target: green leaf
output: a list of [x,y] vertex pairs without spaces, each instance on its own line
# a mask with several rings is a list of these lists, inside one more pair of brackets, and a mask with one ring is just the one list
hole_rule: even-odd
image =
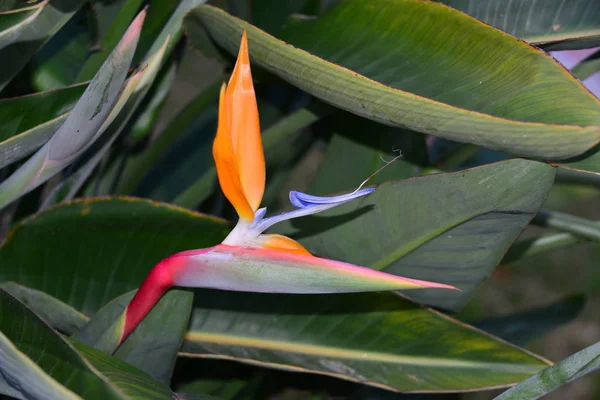
[[521,380],[543,367],[544,362],[508,344],[434,311],[413,304],[392,293],[368,293],[341,295],[281,295],[198,291],[195,296],[195,306],[189,331],[186,335],[182,351],[182,356],[230,359],[261,366],[300,372],[319,373],[396,391],[453,391],[481,389],[491,386],[502,386]]
[[[192,292],[180,290],[172,290],[164,296],[143,321],[118,349],[113,355],[147,373],[155,379],[166,384],[170,382],[178,351],[188,324],[193,298]],[[123,311],[133,296],[134,292],[129,292],[112,301],[102,308],[83,329],[74,335],[73,339],[94,347],[98,344],[103,334]]]
[[[280,40],[216,8],[204,4],[191,11],[184,24],[191,41],[202,46],[206,30],[217,44],[233,54],[237,51],[242,30],[247,29],[252,62],[311,94],[345,110],[391,126],[402,127],[452,140],[467,142],[498,150],[536,158],[563,159],[580,154],[597,144],[600,138],[600,102],[562,67],[545,53],[444,5],[416,0],[358,0],[344,2],[316,20],[307,20],[292,24],[281,33]],[[444,25],[445,29],[429,29],[433,24]]]
[[45,1],[34,7],[40,7],[34,13],[13,27],[0,33],[0,60],[11,60],[0,65],[0,90],[2,90],[14,76],[35,54],[73,15],[82,5],[86,0],[58,0],[54,1]]
[[74,106],[85,90],[87,83],[51,91],[43,92],[25,96],[0,100],[0,121],[2,121],[2,129],[0,133],[0,168],[18,160],[28,155],[43,145],[66,119],[67,114]]
[[41,399],[150,399],[171,399],[171,393],[168,388],[162,387],[148,376],[130,366],[105,354],[92,351],[81,345],[69,343],[57,334],[29,309],[0,288],[0,370],[4,378],[8,382],[26,398]]
[[567,298],[556,302],[548,306],[516,314],[486,319],[472,323],[472,325],[489,333],[495,335],[516,345],[523,346],[552,330],[574,319],[581,311],[585,304],[585,296],[580,295]]
[[[31,217],[18,224],[0,249],[0,265],[14,267],[0,268],[0,281],[13,281],[26,286],[43,291],[74,307],[87,315],[92,315],[110,300],[126,292],[137,288],[154,265],[164,258],[179,251],[212,246],[221,242],[231,229],[230,223],[177,207],[135,198],[102,198],[100,199],[76,200],[47,210]],[[48,242],[48,237],[53,237],[52,244]]]
[[[139,68],[137,73],[127,80],[116,104],[105,122],[100,129],[98,134],[103,136],[100,141],[102,145],[95,152],[76,173],[61,182],[46,199],[41,208],[63,201],[72,199],[82,187],[92,173],[122,132],[127,126],[134,113],[152,86],[158,74],[168,46],[169,38],[167,38],[162,47],[155,53],[150,55],[144,62],[143,66]],[[174,72],[172,64],[157,85],[158,104],[162,101],[170,88]],[[148,106],[145,111],[152,115],[146,116],[146,120],[156,118],[155,107]],[[144,126],[149,130],[151,122],[146,122]],[[142,113],[141,117],[146,114]]]
[[[544,363],[518,349],[465,326],[435,312],[412,304],[393,294],[367,294],[340,296],[278,295],[236,293],[221,291],[198,290],[195,294],[196,306],[192,326],[202,336],[187,336],[185,352],[205,353],[251,359],[264,365],[329,373],[349,379],[374,381],[376,385],[411,390],[436,387],[441,390],[509,384],[523,379],[543,367]],[[0,250],[0,265],[19,265],[19,268],[0,268],[0,281],[13,280],[45,292],[90,315],[113,297],[137,287],[154,264],[179,250],[207,247],[221,242],[230,229],[230,224],[176,207],[142,200],[124,198],[76,201],[50,209],[24,221],[14,230]],[[399,362],[415,362],[415,372],[428,371],[431,361],[443,370],[456,365],[468,378],[445,374],[414,378]],[[272,346],[272,339],[287,340],[282,358],[272,350],[251,350],[267,341]],[[216,343],[230,338],[222,333],[241,335],[250,341],[240,348]],[[325,353],[298,355],[294,344],[310,343],[309,351],[320,351],[325,347]],[[405,340],[395,338],[403,332],[416,338],[413,347],[407,349]],[[351,359],[371,349],[378,359],[356,360]],[[448,339],[438,344],[437,339],[443,331]],[[343,349],[341,358],[337,358],[337,348]],[[369,341],[373,347],[360,346]],[[50,234],[53,240],[51,245],[47,240]],[[366,340],[377,336],[377,341]]]
[[449,284],[460,288],[463,292],[453,291],[421,290],[405,293],[412,300],[446,309],[457,310],[467,302],[481,283],[489,276],[508,248],[542,205],[554,180],[555,170],[545,163],[516,159],[453,173],[430,175],[397,182],[387,182],[378,186],[376,191],[362,200],[342,205],[314,217],[308,217],[278,224],[274,231],[297,238],[314,254],[372,268],[407,277]]
[[44,292],[11,282],[5,282],[0,284],[1,288],[17,299],[31,309],[47,323],[53,328],[67,335],[71,335],[83,327],[89,322],[89,318],[70,306]]
[[82,96],[59,129],[47,143],[31,158],[0,185],[0,209],[19,197],[29,192],[66,167],[97,139],[97,134],[117,101],[128,71],[145,15],[143,11],[133,22],[119,44],[92,81],[88,86]]
[[108,151],[122,129],[126,124],[128,119],[135,110],[136,100],[141,100],[143,90],[148,83],[145,77],[147,70],[143,68],[126,81],[117,101],[107,118],[99,129],[96,136],[100,138],[94,146],[82,154],[81,158],[84,159],[89,154],[89,158],[73,173],[63,178],[45,198],[40,208],[43,209],[54,204],[71,199],[76,195]]
[[582,0],[566,3],[561,0],[546,0],[542,2],[530,1],[492,0],[437,0],[440,2],[464,12],[482,21],[530,43],[542,47],[546,50],[561,50],[587,48],[600,45],[600,2],[596,0]]
[[580,378],[583,376],[600,369],[600,343],[597,343],[580,351],[545,369],[538,374],[524,381],[496,397],[495,400],[504,400],[537,399],[555,390],[561,386]]
[[175,395],[168,387],[154,380],[148,375],[132,366],[114,357],[108,355],[93,348],[77,342],[71,342],[78,352],[83,356],[102,374],[107,378],[124,393],[126,399],[139,400],[172,400]]

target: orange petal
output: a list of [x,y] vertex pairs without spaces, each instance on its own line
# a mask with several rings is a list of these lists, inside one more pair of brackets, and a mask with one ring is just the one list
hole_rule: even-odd
[[265,188],[265,163],[260,132],[258,109],[252,80],[248,50],[247,34],[244,30],[242,37],[237,61],[226,91],[227,116],[229,123],[231,139],[239,173],[239,178],[245,198],[255,212],[259,208]]
[[251,221],[254,216],[254,211],[248,202],[244,193],[240,180],[238,162],[237,164],[230,133],[230,125],[228,115],[228,108],[226,104],[226,86],[224,83],[221,88],[219,103],[219,113],[217,134],[213,146],[213,156],[215,161],[219,182],[224,194],[236,210],[240,218]]
[[312,255],[309,251],[298,242],[288,237],[282,235],[276,234],[264,234],[260,236],[261,242],[261,247],[269,249],[283,251],[297,254],[306,255]]

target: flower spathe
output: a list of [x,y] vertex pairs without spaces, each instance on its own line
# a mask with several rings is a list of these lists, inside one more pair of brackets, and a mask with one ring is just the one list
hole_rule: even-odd
[[103,350],[113,351],[136,327],[170,287],[175,286],[272,293],[337,293],[426,288],[457,289],[452,286],[402,277],[341,262],[313,256],[297,241],[282,235],[263,233],[272,225],[288,219],[314,214],[368,195],[373,192],[374,188],[358,189],[351,193],[327,197],[314,196],[295,191],[290,192],[290,203],[297,208],[282,214],[266,217],[266,208],[259,208],[265,189],[265,163],[260,133],[257,103],[253,86],[249,59],[247,35],[244,30],[236,63],[229,84],[223,84],[220,92],[218,125],[213,151],[219,183],[224,194],[239,215],[238,223],[222,243],[211,248],[184,251],[165,258],[152,269],[123,313],[103,337]]

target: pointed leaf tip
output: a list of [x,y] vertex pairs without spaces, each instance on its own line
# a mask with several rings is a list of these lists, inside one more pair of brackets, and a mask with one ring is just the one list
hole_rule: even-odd
[[148,6],[145,6],[138,14],[132,22],[129,27],[125,33],[123,38],[124,40],[120,43],[119,47],[122,48],[127,47],[132,41],[137,40],[137,38],[141,32],[144,21],[147,14],[147,10]]

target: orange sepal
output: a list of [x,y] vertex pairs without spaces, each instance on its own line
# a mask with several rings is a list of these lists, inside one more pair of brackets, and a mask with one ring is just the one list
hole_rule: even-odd
[[262,234],[261,237],[261,247],[268,249],[276,250],[281,251],[288,252],[296,254],[307,255],[311,256],[310,252],[298,242],[288,237],[282,235],[276,234]]
[[259,207],[265,190],[265,163],[260,130],[258,109],[252,79],[248,49],[247,34],[244,30],[241,40],[238,57],[226,91],[226,103],[232,147],[236,158],[240,182],[247,201],[255,212]]
[[254,218],[254,211],[250,205],[243,191],[242,185],[240,181],[239,168],[231,139],[231,132],[228,114],[229,107],[226,104],[226,85],[223,84],[220,91],[218,123],[217,134],[213,146],[213,155],[220,185],[224,194],[236,210],[240,218],[250,221]]

